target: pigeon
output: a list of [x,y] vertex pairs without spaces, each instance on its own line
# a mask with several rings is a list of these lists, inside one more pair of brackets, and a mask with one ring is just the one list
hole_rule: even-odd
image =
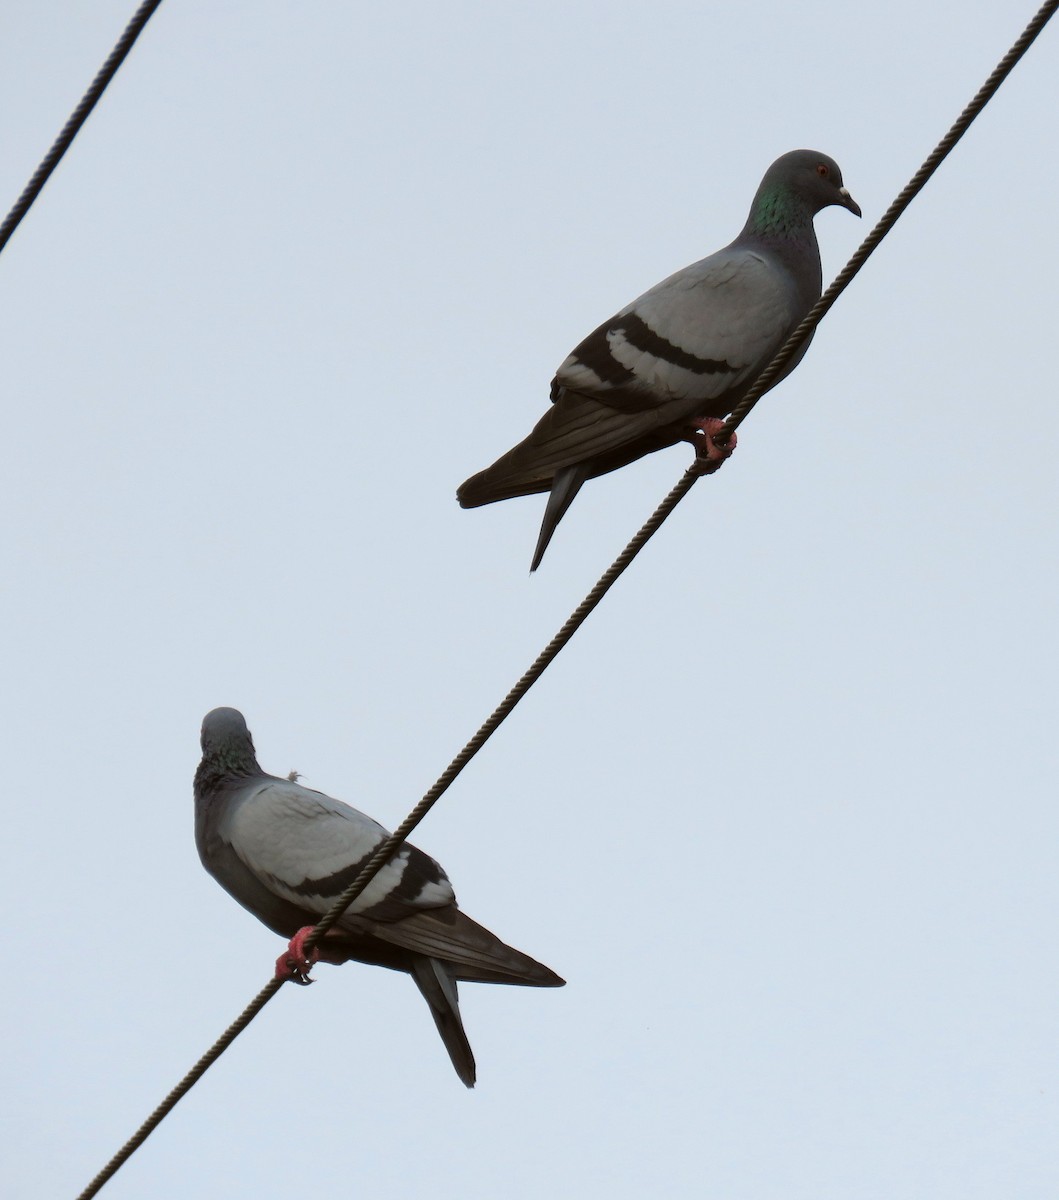
[[[459,487],[456,498],[464,509],[537,492],[550,492],[530,571],[537,569],[555,529],[584,482],[684,439],[696,446],[695,473],[712,474],[732,452],[735,442],[715,443],[713,435],[821,295],[821,262],[812,217],[828,205],[840,205],[859,217],[862,212],[844,185],[838,163],[820,151],[796,150],[779,157],[768,169],[756,193],[744,229],[729,246],[661,281],[588,336],[561,364],[551,385],[551,407],[523,441]],[[770,387],[796,367],[808,346],[807,339]]]
[[467,1087],[474,1087],[477,1066],[459,1014],[457,982],[470,981],[545,987],[562,986],[565,981],[547,967],[506,944],[458,910],[450,880],[437,862],[407,842],[381,869],[308,958],[303,945],[314,924],[355,877],[387,833],[381,825],[349,805],[287,779],[265,773],[258,764],[252,738],[241,712],[222,706],[205,715],[201,733],[202,758],[194,780],[196,845],[203,865],[225,890],[274,932],[292,941],[276,963],[276,978],[308,984],[312,962],[342,963],[351,959],[409,973],[423,995],[458,1076]]

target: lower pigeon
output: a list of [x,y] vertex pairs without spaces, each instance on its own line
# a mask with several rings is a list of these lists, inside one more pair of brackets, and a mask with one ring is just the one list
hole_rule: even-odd
[[276,977],[306,983],[313,962],[342,963],[351,959],[409,973],[425,999],[457,1074],[467,1087],[475,1085],[476,1063],[460,1017],[457,983],[467,981],[545,987],[561,986],[565,982],[547,967],[506,944],[458,909],[450,881],[438,862],[406,842],[381,869],[307,959],[302,944],[316,922],[354,878],[388,833],[379,823],[339,800],[261,770],[244,716],[233,708],[216,708],[204,718],[201,735],[202,758],[194,780],[196,845],[205,868],[236,900],[291,944],[276,962]]

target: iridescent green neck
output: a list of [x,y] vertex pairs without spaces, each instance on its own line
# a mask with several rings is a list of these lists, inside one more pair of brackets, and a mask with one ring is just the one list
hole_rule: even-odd
[[797,234],[804,238],[808,230],[812,230],[812,214],[806,205],[802,203],[784,186],[763,184],[754,198],[745,231],[767,239],[786,240]]

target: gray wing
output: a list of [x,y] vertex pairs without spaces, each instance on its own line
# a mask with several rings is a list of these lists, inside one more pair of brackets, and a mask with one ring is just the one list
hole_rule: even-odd
[[[217,831],[247,875],[237,899],[276,928],[261,911],[299,914],[293,928],[278,930],[288,936],[299,926],[317,920],[352,882],[387,833],[382,825],[342,802],[289,781],[268,777],[231,804]],[[506,944],[457,909],[453,888],[441,866],[416,847],[406,844],[383,866],[325,938],[329,956],[347,940],[354,957],[364,953],[363,938],[375,938],[412,953],[441,959],[451,964],[454,979],[556,987],[563,982],[555,973]]]
[[792,318],[795,298],[789,274],[772,259],[744,247],[729,247],[672,275],[650,289],[585,339],[560,366],[556,376],[557,386],[606,403],[628,413],[685,401],[688,415],[700,415],[696,405],[715,402],[739,388],[753,368],[783,336]]
[[803,315],[791,275],[766,254],[734,245],[677,273],[649,290],[586,338],[561,364],[552,386],[553,405],[524,441],[460,487],[457,495],[464,508],[550,488],[557,471],[583,465],[585,478],[609,471],[680,439],[683,424],[697,417],[726,415]]
[[[251,878],[273,897],[309,917],[322,915],[359,872],[377,846],[389,835],[383,826],[350,806],[293,782],[267,777],[230,804],[216,831]],[[347,912],[368,915],[377,920],[397,920],[419,910],[450,906],[456,897],[447,876],[436,862],[415,848],[406,844],[375,876]]]

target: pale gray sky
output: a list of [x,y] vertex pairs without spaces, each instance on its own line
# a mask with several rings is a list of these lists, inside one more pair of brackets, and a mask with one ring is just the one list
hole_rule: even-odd
[[[732,239],[764,168],[783,150],[809,145],[836,157],[866,220],[832,208],[817,219],[826,279],[833,276],[1031,16],[1032,3],[824,3],[313,4],[169,2],[161,10],[0,262],[0,358],[6,390],[2,714],[10,790],[3,889],[8,945],[5,1183],[16,1196],[74,1196],[266,980],[281,945],[202,871],[193,846],[191,784],[202,714],[222,703],[244,710],[265,767],[346,799],[392,827],[407,813],[680,474],[689,452],[678,447],[586,486],[534,578],[527,575],[542,498],[461,512],[453,489],[525,434],[544,409],[553,369],[587,332],[650,284]],[[1059,877],[1056,872],[1057,484],[1054,363],[1057,29],[1049,29],[821,327],[806,360],[745,424],[734,461],[695,490],[517,712],[436,808],[414,839],[447,867],[465,911],[569,980],[556,992],[465,985],[460,996],[480,1083],[465,1093],[410,980],[369,967],[319,968],[313,989],[285,989],[104,1191],[108,1199],[291,1195],[460,1198],[704,1196],[721,1200],[1052,1200],[1059,1189]],[[0,208],[13,201],[133,11],[132,0],[20,5],[0,4]]]

